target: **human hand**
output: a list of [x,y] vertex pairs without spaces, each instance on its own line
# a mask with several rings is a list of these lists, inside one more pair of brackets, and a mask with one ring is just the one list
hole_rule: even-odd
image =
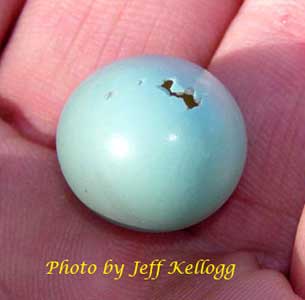
[[[289,0],[246,0],[241,7],[241,1],[225,0],[210,1],[206,0],[146,0],[45,1],[39,0],[28,0],[2,54],[0,65],[0,185],[0,299],[178,299],[300,299],[292,290],[292,285],[300,296],[305,297],[305,255],[303,247],[304,221],[300,222],[295,247],[294,241],[303,205],[305,156],[305,104],[304,100],[305,72],[304,2]],[[81,80],[97,68],[118,58],[144,53],[173,55],[188,59],[206,67],[226,85],[236,99],[245,117],[249,140],[249,149],[247,165],[240,184],[226,205],[204,222],[182,231],[158,234],[133,232],[108,223],[90,211],[75,198],[67,186],[59,169],[55,151],[55,133],[59,115],[68,96]],[[100,263],[110,258],[130,266],[134,260],[149,262],[156,258],[195,261],[200,258],[210,258],[217,262],[236,263],[236,274],[231,281],[216,281],[206,276],[191,275],[171,276],[163,274],[155,281],[124,277],[116,281],[106,276],[79,276],[46,275],[45,262],[56,259],[60,261],[67,258],[72,262]],[[0,1],[0,41],[9,29],[9,22],[21,7],[21,1]]]

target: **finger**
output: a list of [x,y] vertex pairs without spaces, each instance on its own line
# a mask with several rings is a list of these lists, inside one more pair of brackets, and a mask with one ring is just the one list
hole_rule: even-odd
[[299,223],[296,237],[293,250],[292,262],[291,264],[290,277],[295,290],[298,294],[304,298],[305,296],[305,288],[304,284],[305,280],[305,246],[304,248],[305,242],[305,209],[304,209]]
[[0,49],[1,51],[3,47],[3,43],[7,33],[9,31],[10,27],[14,22],[14,21],[17,17],[23,5],[24,1],[25,0],[13,0],[9,1],[5,0],[0,0]]
[[15,33],[5,54],[0,71],[0,95],[17,105],[23,116],[12,118],[20,131],[32,138],[49,143],[53,138],[58,117],[64,103],[74,87],[87,75],[95,69],[120,57],[145,53],[168,54],[180,56],[205,65],[212,55],[225,30],[238,8],[241,0],[223,0],[211,1],[155,0],[143,1],[120,0],[114,1],[102,0],[90,1],[84,0],[75,2],[70,0],[58,1],[29,0],[20,19]]
[[304,99],[305,73],[305,50],[304,21],[305,5],[304,1],[266,0],[248,0],[244,4],[217,51],[210,65],[210,70],[226,84],[236,98],[245,116],[249,139],[249,146],[247,166],[242,181],[232,200],[211,223],[212,232],[225,232],[226,234],[221,242],[230,247],[235,240],[234,248],[251,247],[266,253],[264,260],[265,265],[282,270],[287,271],[295,231],[304,200],[305,164],[305,154],[304,150],[305,140],[305,103]]
[[292,289],[288,281],[281,273],[269,270],[265,270],[261,271],[257,271],[231,283],[230,282],[225,284],[222,289],[218,289],[214,291],[205,299],[212,300],[227,300],[232,299],[241,300],[246,299],[251,300],[270,299],[303,300],[295,294]]
[[[264,269],[260,269],[255,259],[251,254],[244,252],[239,252],[223,256],[215,257],[212,262],[219,270],[209,276],[205,275],[191,275],[177,279],[177,276],[168,277],[161,289],[155,291],[154,298],[159,299],[198,299],[219,300],[234,299],[238,300],[247,299],[251,300],[258,299],[273,299],[302,300],[295,295],[287,279],[283,275],[278,272]],[[235,265],[234,273],[232,266]],[[225,266],[223,269],[218,266]]]

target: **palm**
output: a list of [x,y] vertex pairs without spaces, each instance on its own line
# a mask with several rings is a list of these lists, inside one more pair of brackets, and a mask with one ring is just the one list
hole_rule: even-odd
[[[150,1],[97,1],[90,4],[85,1],[72,2],[67,0],[48,2],[33,0],[27,3],[15,30],[2,56],[0,72],[1,121],[0,126],[0,183],[1,213],[0,226],[1,256],[0,295],[9,298],[9,294],[27,299],[96,299],[100,297],[110,299],[157,299],[162,294],[163,299],[188,298],[229,299],[233,297],[241,299],[262,299],[263,294],[265,298],[288,299],[297,298],[282,273],[287,274],[297,226],[301,213],[305,162],[304,139],[305,103],[301,101],[305,73],[301,29],[304,24],[300,18],[291,22],[288,13],[305,11],[305,5],[280,5],[281,0],[276,0],[281,10],[276,11],[262,1],[247,0],[228,30],[228,25],[241,4],[237,1],[195,1]],[[238,101],[246,119],[249,138],[248,164],[241,182],[231,199],[219,212],[204,222],[184,231],[159,235],[132,232],[112,225],[96,216],[76,200],[66,185],[57,163],[54,143],[57,120],[66,98],[78,82],[97,67],[116,58],[144,52],[170,54],[184,57],[206,66],[226,84]],[[237,264],[235,281],[210,283],[206,277],[186,276],[180,278],[163,275],[155,282],[145,281],[140,277],[133,279],[125,277],[115,282],[112,276],[46,276],[45,263],[50,260],[70,259],[71,263],[84,261],[99,264],[110,258],[119,263],[130,265],[136,260],[148,262],[155,258],[161,258],[193,261],[198,258],[213,257]],[[304,290],[299,287],[299,293],[304,295]]]

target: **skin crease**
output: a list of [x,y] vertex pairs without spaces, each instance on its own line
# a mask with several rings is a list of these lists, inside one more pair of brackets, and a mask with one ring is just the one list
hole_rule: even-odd
[[[305,51],[304,22],[305,5],[303,1],[272,0],[223,1],[195,0],[139,1],[101,1],[55,1],[29,0],[23,9],[13,33],[1,56],[0,69],[0,237],[1,252],[0,299],[178,299],[300,299],[305,296],[304,221],[302,215],[304,196],[305,139],[304,120]],[[223,208],[207,220],[191,228],[179,232],[158,234],[138,233],[112,225],[93,214],[74,197],[64,181],[57,162],[54,143],[56,126],[60,112],[69,94],[79,82],[98,67],[121,57],[143,54],[168,54],[183,57],[209,68],[230,90],[239,104],[246,120],[249,140],[248,163],[239,186]],[[155,282],[145,281],[141,278],[114,280],[110,277],[94,276],[46,276],[45,262],[53,259],[60,260],[67,258],[74,262],[84,261],[98,264],[110,258],[129,265],[135,260],[149,262],[155,258],[161,258],[194,261],[205,256],[217,262],[237,263],[236,273],[232,281],[215,281],[205,276],[162,276]],[[0,5],[17,14],[18,7],[11,2],[0,0]],[[11,20],[0,18],[0,32],[8,30]]]
[[9,4],[9,5],[4,1],[0,1],[0,18],[1,22],[0,31],[0,40],[3,41],[6,37],[6,35],[10,28],[13,22],[16,18],[22,7],[24,3],[24,0],[11,0]]

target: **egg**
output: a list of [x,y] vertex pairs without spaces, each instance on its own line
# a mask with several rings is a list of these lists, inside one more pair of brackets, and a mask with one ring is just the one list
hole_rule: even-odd
[[63,175],[74,193],[86,206],[110,222],[135,230],[158,232],[180,230],[200,222],[212,214],[224,204],[236,187],[242,174],[246,159],[247,139],[244,120],[238,105],[223,84],[208,71],[190,61],[170,56],[144,55],[118,60],[100,69],[83,81],[69,98],[61,114],[57,128],[56,145],[58,158]]

